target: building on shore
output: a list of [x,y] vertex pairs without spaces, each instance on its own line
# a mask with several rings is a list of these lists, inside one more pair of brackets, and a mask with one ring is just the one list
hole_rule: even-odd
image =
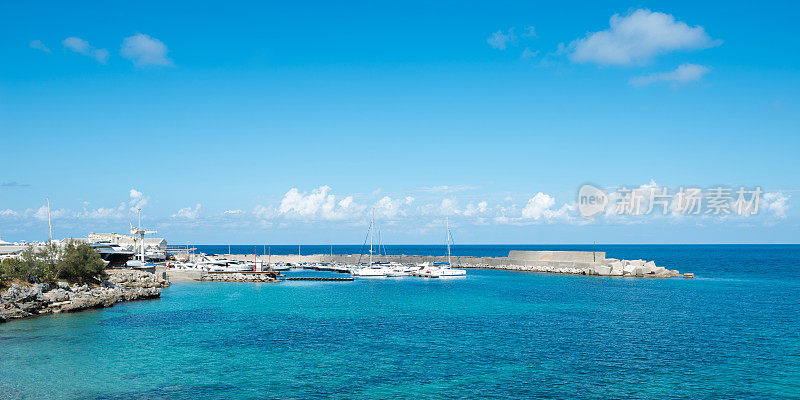
[[[98,233],[90,232],[88,238],[88,243],[107,243],[121,247],[125,249],[137,252],[141,251],[141,238],[130,235],[125,235],[114,233]],[[166,258],[167,242],[164,238],[144,238],[144,251],[147,258],[162,259]]]

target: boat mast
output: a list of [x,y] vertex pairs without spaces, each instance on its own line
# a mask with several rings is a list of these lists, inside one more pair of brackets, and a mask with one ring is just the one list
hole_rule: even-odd
[[49,197],[46,198],[47,202],[48,219],[49,237],[49,241],[52,242],[52,228],[50,212],[50,206]]
[[374,210],[373,208],[370,226],[370,255],[369,266],[371,267],[373,263],[373,236],[374,216]]
[[451,253],[450,244],[449,223],[449,217],[446,217],[446,236],[447,249],[448,263],[448,267],[452,266],[451,265]]

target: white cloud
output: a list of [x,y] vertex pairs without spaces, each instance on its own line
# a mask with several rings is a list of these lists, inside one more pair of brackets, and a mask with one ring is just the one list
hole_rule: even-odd
[[616,14],[611,17],[609,29],[588,34],[585,38],[575,40],[569,46],[570,52],[569,57],[573,62],[584,63],[590,62],[605,65],[625,65],[646,63],[656,56],[673,51],[702,49],[720,45],[720,41],[712,40],[701,26],[692,27],[681,21],[676,21],[672,15],[639,8],[626,16]]
[[[48,207],[45,205],[43,205],[37,209],[26,209],[25,214],[24,212],[25,217],[32,217],[41,221],[47,221],[48,217]],[[66,218],[71,216],[74,214],[70,210],[64,209],[50,209],[50,216],[51,220],[56,219]]]
[[78,37],[68,37],[61,42],[65,48],[77,53],[90,57],[102,64],[106,64],[109,57],[109,52],[105,49],[98,49],[91,46],[88,41]]
[[337,202],[335,195],[330,194],[331,190],[329,186],[325,185],[315,189],[310,194],[300,193],[297,188],[293,188],[286,193],[278,209],[278,215],[296,219],[311,220],[319,219],[324,220],[341,220],[358,215],[364,210],[364,207],[356,203],[351,195]]
[[0,210],[0,216],[3,217],[14,217],[18,216],[18,213],[16,211],[9,209],[3,209],[5,210]]
[[774,217],[778,219],[784,219],[788,216],[785,215],[789,208],[788,201],[791,196],[785,194],[781,192],[769,192],[764,194],[761,200],[762,207],[773,214]]
[[172,215],[173,218],[196,219],[199,215],[202,207],[201,204],[196,204],[195,207],[188,206],[180,209],[177,213]]
[[224,214],[231,215],[236,215],[243,214],[244,212],[243,210],[239,209],[230,209],[225,211],[224,210]]
[[393,199],[387,196],[385,196],[376,202],[373,207],[376,217],[389,219],[397,217],[406,216],[408,211],[404,207],[413,204],[414,198],[409,196],[403,199]]
[[442,186],[424,187],[419,188],[421,191],[439,193],[452,193],[477,189],[477,186],[467,185],[440,185]]
[[263,220],[268,219],[274,218],[277,214],[277,210],[273,207],[267,207],[262,205],[258,205],[253,209],[253,214],[258,218]]
[[491,36],[487,39],[487,43],[492,47],[496,49],[503,50],[507,48],[507,44],[516,42],[516,37],[513,31],[515,29],[511,28],[505,34],[501,29],[491,34]]
[[141,67],[150,65],[161,66],[173,66],[173,61],[167,56],[168,50],[165,44],[159,40],[148,35],[139,33],[124,39],[120,52],[123,57],[131,60],[137,67]]
[[668,82],[676,85],[700,80],[704,75],[710,71],[710,68],[700,65],[687,63],[679,66],[673,71],[657,73],[644,76],[634,77],[629,80],[629,83],[634,86],[640,87],[659,82]]
[[137,209],[142,208],[148,203],[149,197],[144,196],[143,193],[135,189],[131,189],[129,192],[130,199],[128,204],[130,211],[137,211]]
[[536,38],[538,36],[536,32],[535,26],[527,26],[521,36],[524,37]]
[[522,53],[522,57],[523,59],[527,59],[535,57],[541,52],[537,50],[535,51],[533,51],[528,48],[525,48]]
[[462,212],[464,216],[469,217],[478,215],[486,213],[488,208],[488,204],[486,201],[482,201],[476,204],[470,202]]
[[48,52],[52,51],[40,40],[34,40],[29,43],[30,47],[34,49],[35,49],[50,53]]
[[560,218],[569,210],[563,206],[557,210],[552,210],[551,207],[555,205],[555,198],[549,195],[539,192],[530,199],[522,210],[522,218],[535,220]]
[[126,215],[124,211],[124,205],[118,208],[99,208],[82,212],[78,214],[78,217],[90,219],[123,219]]

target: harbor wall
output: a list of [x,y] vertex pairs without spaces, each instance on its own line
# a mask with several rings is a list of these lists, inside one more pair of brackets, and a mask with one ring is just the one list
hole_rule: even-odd
[[[560,267],[585,268],[616,260],[606,258],[605,252],[582,252],[560,251],[511,251],[508,257],[497,257],[451,256],[451,262],[466,267],[473,267],[515,265],[523,266],[532,264],[545,266]],[[369,255],[349,254],[324,254],[304,255],[300,256],[296,255],[258,255],[258,260],[263,262],[280,263],[307,263],[330,262],[342,264],[359,264],[359,259],[363,263],[368,261]],[[428,256],[399,254],[401,255],[389,255],[373,256],[374,261],[384,261],[404,263],[448,262],[447,256]],[[255,259],[253,254],[247,255],[235,255],[225,255],[226,258],[236,260],[251,261]]]

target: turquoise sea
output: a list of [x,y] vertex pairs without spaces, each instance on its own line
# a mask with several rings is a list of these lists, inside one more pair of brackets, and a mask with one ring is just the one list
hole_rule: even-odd
[[[0,325],[0,399],[297,399],[332,398],[385,399],[418,398],[799,398],[800,389],[800,245],[716,246],[599,246],[612,257],[653,259],[660,265],[698,274],[696,279],[649,279],[572,276],[470,269],[466,278],[433,280],[415,278],[362,280],[351,282],[285,282],[277,284],[223,283],[177,283],[163,291],[161,299],[120,304],[111,308],[72,314],[47,316]],[[479,255],[538,246],[478,246]],[[439,248],[404,246],[403,253],[438,252]]]

